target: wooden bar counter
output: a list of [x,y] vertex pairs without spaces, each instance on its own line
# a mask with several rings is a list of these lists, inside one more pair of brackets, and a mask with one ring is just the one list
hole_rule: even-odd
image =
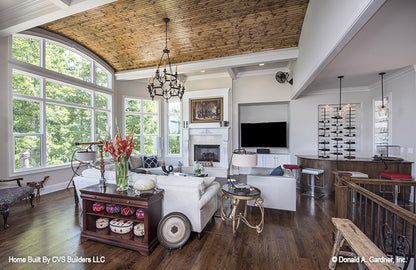
[[[364,173],[368,175],[370,179],[378,179],[380,172],[390,172],[401,173],[411,175],[412,171],[412,162],[406,161],[385,161],[384,163],[381,161],[374,161],[370,158],[358,158],[350,160],[330,158],[326,159],[319,158],[316,156],[300,155],[296,155],[301,168],[310,168],[323,169],[325,178],[324,189],[325,196],[333,198],[334,196],[334,184],[335,178],[333,172],[336,171],[356,171]],[[306,175],[301,175],[301,183],[303,187],[306,187],[306,182],[307,180]]]

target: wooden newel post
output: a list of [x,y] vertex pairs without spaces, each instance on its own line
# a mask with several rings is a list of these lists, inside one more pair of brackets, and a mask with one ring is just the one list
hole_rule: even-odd
[[335,216],[341,218],[347,218],[347,205],[348,191],[347,187],[343,182],[343,180],[349,182],[351,178],[351,173],[336,171],[335,173],[334,171],[335,177]]

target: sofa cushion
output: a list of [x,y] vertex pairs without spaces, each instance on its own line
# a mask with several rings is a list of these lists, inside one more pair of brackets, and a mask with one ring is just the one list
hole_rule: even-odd
[[215,181],[215,177],[203,177],[203,183],[205,187],[205,188],[209,187],[212,183],[213,182]]
[[144,167],[147,168],[154,168],[158,166],[158,160],[157,156],[154,156],[150,157],[144,156],[143,159]]
[[13,206],[15,203],[19,201],[33,193],[34,189],[31,187],[16,187],[14,188],[10,188],[2,189],[0,192],[0,210],[3,211],[9,207]]
[[[112,164],[114,163],[114,159],[109,157],[110,158],[103,158],[104,164],[105,165]],[[99,158],[92,164],[95,166],[99,167],[101,163],[101,159]]]
[[142,168],[143,166],[143,157],[140,155],[131,155],[129,161],[130,170],[136,169],[138,168]]
[[105,171],[115,171],[115,163],[111,164],[106,164],[104,168],[105,168]]
[[180,187],[193,188],[199,191],[199,195],[203,195],[205,191],[204,179],[201,177],[188,177],[169,175],[170,176],[158,175],[157,178],[157,186],[163,189],[163,186],[175,186]]
[[277,176],[283,176],[284,173],[282,167],[280,166],[276,167],[270,174],[270,175]]
[[[98,181],[101,177],[101,173],[99,170],[92,168],[88,169],[87,169],[82,172],[82,176],[89,178],[96,178],[98,184]],[[115,170],[113,171],[105,171],[104,176],[106,179],[107,180],[114,182],[115,180]],[[134,174],[134,173],[129,171],[128,173],[128,177],[132,177]]]

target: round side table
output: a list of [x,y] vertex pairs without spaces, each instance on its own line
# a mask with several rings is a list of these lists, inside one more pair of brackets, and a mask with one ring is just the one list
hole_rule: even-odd
[[[261,195],[261,191],[257,188],[252,187],[248,193],[239,192],[225,184],[223,185],[221,190],[222,194],[221,201],[221,217],[223,221],[229,220],[233,222],[233,231],[234,237],[240,224],[240,221],[244,222],[248,227],[255,229],[259,233],[263,232],[264,222],[264,215],[263,198],[259,195]],[[255,200],[254,205],[260,209],[261,215],[261,219],[260,223],[256,225],[252,225],[248,222],[247,217],[247,200]],[[233,201],[233,206],[232,211],[230,217],[227,217],[224,212],[223,206],[223,202],[225,198],[231,198]],[[244,213],[237,213],[239,203],[243,203],[244,209]]]

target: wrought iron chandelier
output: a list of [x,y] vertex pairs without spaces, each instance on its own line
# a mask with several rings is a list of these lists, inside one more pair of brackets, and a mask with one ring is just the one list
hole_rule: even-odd
[[[164,98],[167,103],[171,97],[177,96],[181,101],[185,90],[184,82],[179,81],[177,71],[177,65],[174,73],[173,74],[171,61],[169,55],[170,51],[167,46],[167,26],[170,19],[168,18],[162,18],[166,25],[166,29],[165,48],[158,64],[156,70],[155,74],[149,79],[148,84],[148,89],[150,96],[153,100],[155,96],[160,96]],[[167,61],[163,59],[167,55]],[[165,65],[161,71],[162,65]]]

